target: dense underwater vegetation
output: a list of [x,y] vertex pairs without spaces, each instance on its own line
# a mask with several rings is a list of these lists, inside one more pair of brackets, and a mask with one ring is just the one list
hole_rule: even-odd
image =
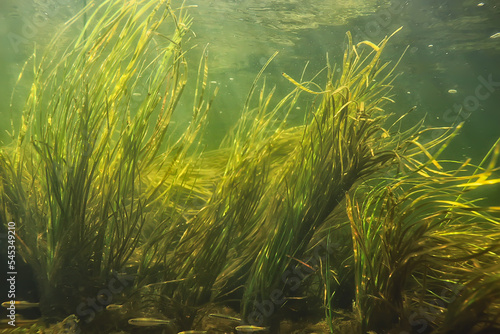
[[[18,129],[12,133],[12,142],[0,149],[1,218],[6,230],[15,221],[17,255],[32,268],[40,296],[41,320],[12,332],[53,333],[124,333],[232,332],[433,333],[477,333],[500,330],[500,205],[482,204],[476,192],[500,183],[497,162],[500,150],[498,139],[482,161],[457,161],[439,158],[461,129],[461,124],[441,128],[426,126],[425,122],[405,122],[412,110],[391,116],[383,107],[398,97],[391,95],[399,60],[384,60],[382,54],[392,35],[379,41],[357,40],[347,32],[343,60],[328,61],[323,71],[311,74],[305,67],[301,78],[282,73],[290,90],[286,96],[275,97],[275,87],[268,86],[264,72],[276,55],[271,56],[256,76],[238,121],[216,149],[207,149],[204,137],[210,108],[220,88],[209,80],[209,56],[205,50],[198,64],[187,64],[185,43],[192,23],[188,6],[175,7],[168,1],[136,1],[106,0],[99,4],[92,2],[60,31],[42,54],[35,52],[20,76],[32,75],[33,80]],[[190,122],[179,130],[171,122],[174,112],[178,112],[181,96],[191,99]],[[85,25],[79,36],[62,49],[57,44],[73,26],[83,20]],[[290,124],[287,117],[299,105],[308,105],[300,125]],[[195,85],[187,85],[189,65],[197,67]]]

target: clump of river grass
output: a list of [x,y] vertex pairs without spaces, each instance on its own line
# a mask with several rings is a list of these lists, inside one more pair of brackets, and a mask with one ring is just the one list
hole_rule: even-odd
[[[201,91],[197,94],[191,123],[180,138],[168,138],[169,123],[186,83],[187,69],[181,47],[182,39],[192,23],[183,9],[173,9],[168,2],[137,2],[105,1],[99,4],[93,2],[68,24],[68,28],[86,14],[89,18],[81,35],[64,50],[59,50],[57,42],[65,35],[62,31],[43,54],[34,54],[30,64],[33,68],[33,83],[23,111],[21,126],[12,145],[2,149],[0,171],[2,179],[2,221],[16,221],[19,253],[34,269],[41,297],[41,309],[45,317],[65,317],[89,296],[95,296],[103,283],[111,279],[113,271],[122,271],[140,244],[146,221],[153,227],[183,212],[187,198],[204,200],[207,195],[205,179],[198,182],[191,172],[195,165],[196,151],[186,155],[196,137],[208,108]],[[133,96],[142,96],[140,103],[132,103]]]
[[[22,73],[32,72],[33,80],[20,124],[11,144],[2,148],[0,156],[1,222],[16,221],[18,254],[33,268],[40,293],[40,309],[45,322],[63,321],[88,333],[119,331],[177,332],[191,330],[294,331],[284,323],[299,314],[305,323],[322,317],[323,330],[335,333],[401,330],[409,332],[469,333],[498,327],[500,232],[499,206],[482,206],[474,191],[500,183],[497,164],[500,147],[498,142],[478,165],[468,161],[442,161],[438,157],[461,128],[428,129],[423,123],[405,126],[405,115],[389,115],[383,107],[392,101],[391,90],[397,76],[398,61],[384,61],[382,55],[392,35],[377,43],[353,40],[347,33],[344,58],[309,80],[306,68],[301,78],[286,76],[291,92],[277,102],[262,76],[274,54],[256,77],[238,121],[216,150],[204,151],[200,134],[206,129],[206,116],[218,89],[209,85],[208,58],[204,52],[192,91],[185,90],[188,72],[184,43],[191,25],[186,6],[175,7],[168,1],[135,1],[107,0],[101,3],[90,2],[64,29],[86,20],[81,34],[62,51],[57,45],[68,30],[62,30],[45,52],[36,52]],[[171,128],[172,113],[181,111],[179,101],[182,95],[193,100],[189,125],[174,132]],[[301,125],[291,127],[283,117],[304,100],[312,101]],[[128,283],[108,295],[108,283],[121,277]],[[436,139],[424,141],[429,130],[442,133]],[[313,80],[325,74],[327,83],[322,87]],[[339,319],[341,314],[350,314],[344,326]],[[208,318],[223,319],[216,325],[209,325]],[[99,308],[90,308],[89,299],[99,302]]]

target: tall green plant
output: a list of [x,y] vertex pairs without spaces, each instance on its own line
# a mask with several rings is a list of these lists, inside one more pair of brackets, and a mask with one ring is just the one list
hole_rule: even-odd
[[[322,100],[317,109],[313,111],[307,124],[303,128],[302,136],[289,158],[280,168],[272,182],[273,193],[269,193],[267,207],[257,228],[268,231],[270,235],[258,246],[255,242],[251,247],[256,253],[247,282],[243,303],[247,314],[252,308],[251,301],[269,299],[270,294],[281,282],[282,275],[290,264],[291,257],[301,257],[310,241],[315,230],[319,228],[326,218],[343,199],[349,189],[363,178],[381,169],[396,156],[388,146],[392,139],[380,140],[385,134],[381,124],[387,116],[380,113],[382,105],[391,88],[393,68],[387,63],[380,65],[380,56],[390,37],[384,39],[378,46],[368,42],[354,45],[348,33],[348,43],[344,57],[341,76],[336,78],[333,70],[329,68],[327,85],[323,91],[315,91],[311,83],[299,83],[286,76],[299,90],[320,96]],[[368,44],[370,53],[363,55],[361,44]]]
[[[33,56],[33,83],[23,111],[22,122],[13,149],[2,148],[0,159],[0,173],[2,188],[2,220],[16,222],[18,243],[21,255],[34,268],[40,291],[42,314],[47,317],[62,317],[75,310],[77,305],[88,296],[95,296],[98,287],[109,278],[112,270],[121,270],[138,245],[148,210],[159,201],[168,201],[160,196],[168,181],[189,192],[194,180],[187,176],[183,161],[200,128],[207,106],[200,97],[195,106],[192,122],[181,138],[169,140],[170,145],[164,150],[169,123],[186,83],[187,69],[181,47],[182,39],[192,23],[183,8],[174,9],[169,1],[133,1],[107,0],[100,3],[92,2],[57,35],[41,57]],[[87,15],[86,25],[78,37],[64,50],[58,49],[58,42],[81,15]],[[147,174],[154,170],[161,175],[158,182],[147,182]]]
[[[449,303],[458,298],[459,287],[472,281],[477,277],[479,267],[488,272],[499,261],[500,241],[498,231],[500,223],[491,213],[499,212],[499,207],[482,206],[475,200],[468,200],[466,193],[479,187],[500,183],[500,179],[492,177],[500,147],[496,145],[496,152],[486,168],[470,166],[468,162],[462,164],[432,159],[432,163],[407,164],[414,171],[395,179],[381,180],[375,185],[368,184],[356,190],[353,199],[348,198],[347,208],[351,224],[354,252],[354,265],[356,285],[356,307],[363,330],[387,330],[398,324],[407,327],[411,325],[429,328],[440,326],[443,321],[442,315]],[[422,313],[417,310],[427,310]]]

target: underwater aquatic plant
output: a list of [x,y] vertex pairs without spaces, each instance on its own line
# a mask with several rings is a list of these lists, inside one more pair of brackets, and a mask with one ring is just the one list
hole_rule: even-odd
[[[132,1],[107,0],[100,3],[90,2],[53,40],[40,59],[35,52],[33,59],[33,83],[23,111],[22,122],[12,148],[3,148],[0,157],[0,172],[2,192],[2,221],[16,221],[18,243],[21,255],[34,268],[41,296],[40,307],[44,317],[58,319],[76,311],[77,305],[88,296],[95,296],[100,285],[108,280],[113,270],[121,271],[138,246],[148,210],[168,202],[164,210],[183,210],[173,203],[175,198],[160,195],[175,187],[177,195],[184,193],[206,196],[203,186],[194,187],[195,178],[189,178],[190,164],[186,154],[197,135],[209,105],[203,98],[203,92],[196,95],[191,123],[180,138],[167,138],[170,120],[185,86],[187,73],[180,42],[192,23],[183,8],[173,9],[169,1]],[[88,16],[81,34],[63,51],[56,44],[67,29],[78,22],[82,15]],[[142,98],[139,104],[132,103],[132,96]]]
[[367,56],[356,50],[359,46],[354,46],[348,33],[348,43],[344,57],[341,77],[335,78],[333,69],[329,68],[327,84],[324,90],[315,93],[311,88],[312,84],[291,81],[297,86],[296,90],[319,95],[322,99],[317,109],[313,111],[307,124],[301,128],[302,134],[290,156],[278,170],[275,178],[271,179],[273,192],[267,194],[268,198],[265,210],[255,229],[267,232],[254,234],[266,235],[264,239],[255,237],[250,243],[249,249],[255,254],[245,260],[252,262],[243,300],[245,313],[250,313],[252,309],[251,302],[269,298],[271,291],[277,287],[292,258],[302,257],[314,233],[342,200],[349,189],[363,178],[382,169],[396,157],[390,146],[393,139],[380,140],[385,133],[382,127],[383,120],[388,116],[380,112],[383,103],[391,87],[393,68],[387,63],[380,65],[379,61],[381,53],[390,37],[385,38],[378,46],[370,45],[371,51]]
[[[160,298],[168,300],[167,304],[176,305],[168,307],[170,311],[179,313],[179,318],[194,318],[192,313],[200,306],[208,302],[212,296],[217,294],[216,280],[224,269],[231,263],[229,250],[237,244],[240,248],[253,227],[260,206],[264,205],[263,198],[268,189],[268,180],[273,171],[273,166],[279,163],[284,149],[290,140],[281,126],[274,128],[273,116],[281,109],[277,107],[268,112],[268,108],[272,92],[265,98],[263,91],[259,97],[259,108],[249,110],[248,100],[241,120],[217,150],[205,152],[200,156],[201,160],[219,165],[220,175],[214,180],[215,184],[213,191],[206,203],[184,226],[181,233],[170,233],[164,247],[158,251],[158,266],[164,274],[159,280],[166,283],[157,285],[155,292]],[[269,142],[274,139],[283,143],[271,148]]]
[[[392,35],[377,44],[367,41],[354,44],[349,33],[340,74],[328,64],[326,86],[322,89],[312,81],[296,80],[285,74],[295,89],[273,106],[274,89],[256,87],[273,55],[252,84],[239,121],[217,150],[203,153],[197,142],[211,104],[206,53],[200,62],[191,121],[180,137],[168,137],[170,120],[186,85],[187,66],[181,41],[192,24],[183,7],[174,9],[169,1],[132,1],[106,0],[100,4],[91,2],[67,27],[86,15],[84,31],[64,50],[58,50],[55,38],[46,54],[33,56],[34,79],[18,135],[12,146],[3,148],[0,155],[1,220],[17,222],[21,255],[34,267],[42,297],[39,305],[45,318],[62,319],[87,297],[94,296],[114,270],[135,274],[133,288],[116,298],[123,304],[113,304],[101,319],[114,310],[123,322],[144,325],[170,322],[174,328],[192,328],[198,309],[212,300],[240,305],[244,321],[268,323],[274,331],[276,317],[283,314],[274,309],[256,318],[248,318],[261,302],[309,297],[298,292],[317,294],[322,299],[331,332],[335,295],[347,279],[354,276],[355,307],[362,330],[387,330],[396,324],[422,325],[414,315],[417,308],[428,307],[424,316],[435,316],[429,326],[452,328],[451,319],[475,308],[482,313],[464,320],[463,328],[474,329],[473,321],[491,321],[499,303],[491,298],[497,295],[498,232],[498,219],[491,215],[498,207],[481,207],[463,195],[472,188],[499,182],[493,176],[497,151],[487,168],[436,160],[455,132],[446,132],[436,140],[421,144],[422,123],[404,131],[388,121],[389,115],[382,109],[390,94],[397,64],[381,61],[381,55]],[[277,114],[288,114],[304,96],[314,100],[303,125],[291,127]],[[288,272],[297,264],[308,268],[297,292]],[[326,253],[313,264],[303,260],[324,237]],[[440,290],[450,291],[462,285],[469,289],[455,300],[438,296]],[[329,253],[331,244],[338,244],[345,258]],[[268,330],[253,323],[236,328]],[[340,278],[335,269],[345,267],[346,278]],[[432,304],[434,298],[450,306],[447,312],[442,304]],[[490,294],[478,291],[483,281]],[[139,105],[132,104],[132,96],[141,97]],[[428,151],[433,146],[439,151],[432,157]],[[477,272],[487,268],[485,277]]]
[[439,328],[435,331],[436,334],[447,333],[452,333],[463,334],[470,333],[474,334],[485,333],[497,333],[500,329],[500,321],[499,317],[500,311],[500,273],[498,263],[492,267],[479,269],[475,274],[469,275],[472,277],[477,276],[462,287],[459,296],[450,302],[445,313],[444,320],[439,324]]
[[[185,306],[206,302],[211,298],[221,298],[238,290],[246,316],[254,310],[252,304],[267,299],[277,287],[289,283],[280,281],[292,260],[303,256],[314,233],[344,198],[345,194],[353,185],[399,161],[398,156],[410,157],[421,153],[424,147],[409,148],[412,135],[418,132],[419,125],[405,132],[392,133],[382,127],[387,116],[381,108],[391,88],[394,68],[387,63],[380,65],[380,56],[390,37],[385,38],[378,46],[366,41],[354,46],[349,34],[340,78],[333,77],[335,72],[329,67],[327,87],[322,91],[316,92],[309,88],[313,83],[299,83],[286,76],[297,88],[267,112],[273,90],[266,96],[264,86],[259,95],[257,107],[253,110],[249,107],[255,83],[246,102],[242,118],[226,141],[230,143],[226,169],[206,207],[192,220],[175,249],[166,258],[165,265],[174,274],[165,282],[176,282],[176,286],[167,289],[168,293],[183,301]],[[304,126],[286,129],[286,121],[277,122],[274,117],[280,109],[292,109],[303,91],[322,97],[322,101]],[[364,43],[372,50],[367,56],[360,51]],[[442,142],[442,138],[431,144],[435,145]]]
[[[354,262],[356,286],[356,309],[359,314],[362,331],[373,330],[378,331],[390,329],[398,324],[406,328],[412,326],[422,331],[441,327],[444,313],[449,320],[463,311],[458,308],[470,309],[475,307],[468,297],[458,296],[464,285],[475,289],[480,288],[477,282],[479,273],[485,271],[487,276],[495,273],[494,269],[500,258],[500,235],[498,231],[500,221],[490,214],[500,211],[500,207],[482,206],[475,200],[468,200],[466,195],[471,190],[500,182],[498,178],[492,177],[496,169],[495,163],[500,152],[498,143],[491,152],[491,161],[486,168],[473,166],[466,162],[438,161],[434,155],[427,163],[419,163],[414,160],[406,165],[409,169],[406,174],[393,179],[380,179],[368,182],[353,193],[353,198],[348,197],[347,210],[350,218],[354,250]],[[491,301],[484,297],[474,301],[487,306]],[[478,297],[478,291],[472,290],[471,294]]]

